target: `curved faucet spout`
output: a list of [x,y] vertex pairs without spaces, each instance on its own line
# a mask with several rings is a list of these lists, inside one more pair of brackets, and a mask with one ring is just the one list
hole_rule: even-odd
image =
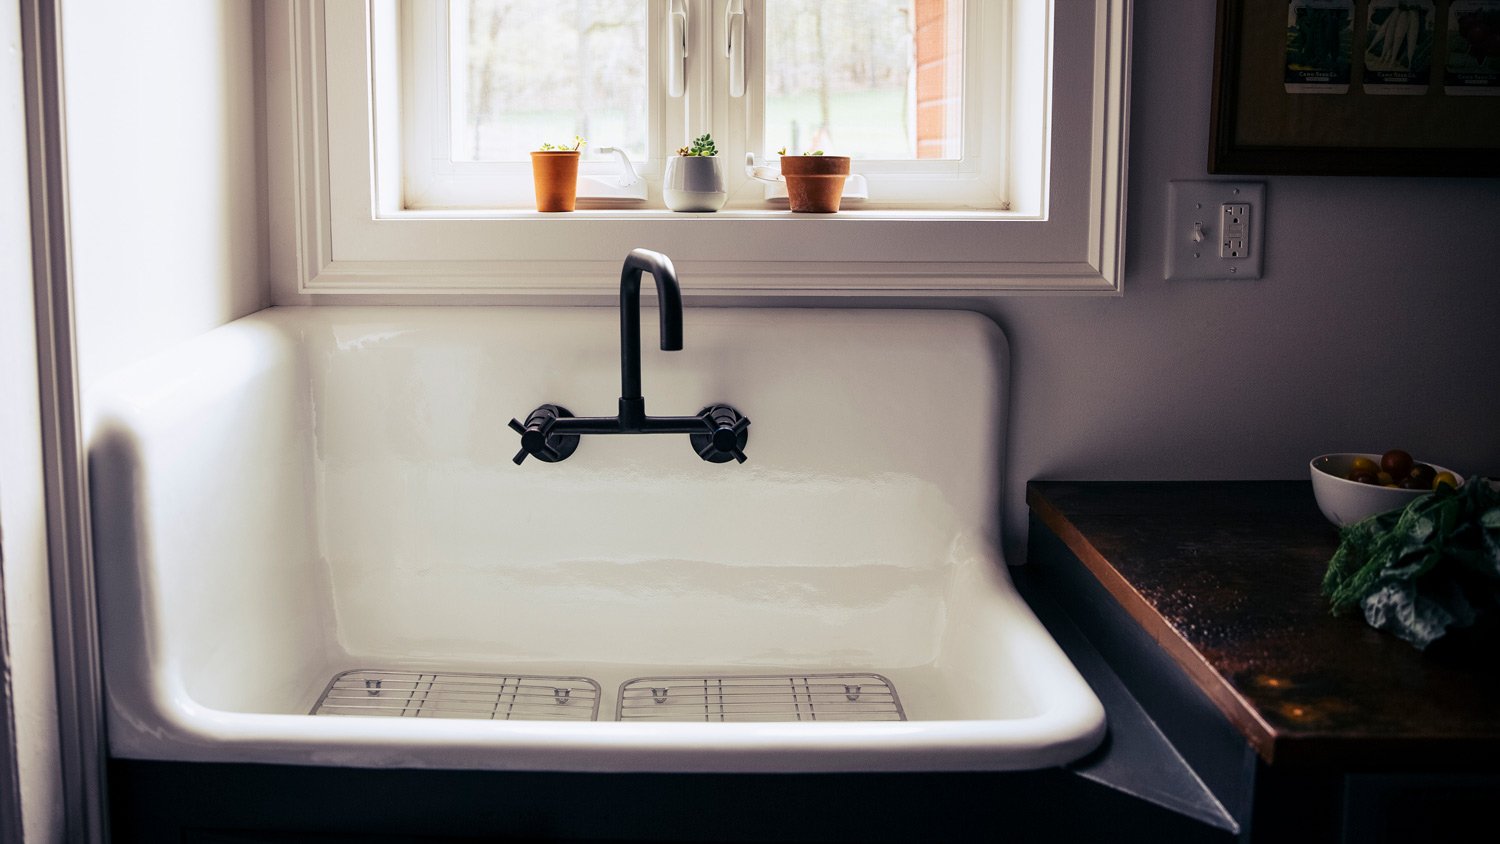
[[650,272],[657,286],[660,317],[660,348],[668,352],[683,349],[682,306],[680,290],[672,262],[665,254],[638,248],[631,251],[624,262],[621,277],[620,307],[621,311],[621,351],[622,385],[620,399],[621,426],[638,426],[645,417],[641,383],[640,334],[640,289],[642,272]]
[[529,454],[551,464],[571,455],[582,435],[647,434],[687,434],[696,455],[708,462],[746,461],[744,451],[750,419],[728,405],[712,405],[693,416],[647,416],[641,382],[640,327],[640,290],[642,273],[651,272],[657,288],[660,316],[660,346],[665,352],[683,349],[683,313],[680,289],[671,259],[661,253],[639,248],[631,251],[625,260],[621,276],[620,318],[621,322],[621,393],[616,417],[576,417],[560,405],[546,404],[531,413],[524,423],[512,418],[509,426],[522,436],[522,448],[513,459],[519,466]]

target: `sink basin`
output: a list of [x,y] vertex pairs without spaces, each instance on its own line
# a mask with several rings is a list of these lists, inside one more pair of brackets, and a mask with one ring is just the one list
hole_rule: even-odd
[[1088,753],[1105,732],[1102,706],[1011,586],[999,548],[1007,345],[993,322],[965,312],[689,309],[683,352],[644,352],[644,391],[651,414],[690,414],[724,401],[753,417],[745,465],[704,463],[682,435],[586,437],[566,462],[512,464],[518,440],[505,421],[547,401],[582,415],[612,415],[619,387],[617,311],[611,308],[270,308],[130,368],[89,394],[91,479],[111,752],[120,758],[450,769],[692,772],[1010,770],[1058,766]]

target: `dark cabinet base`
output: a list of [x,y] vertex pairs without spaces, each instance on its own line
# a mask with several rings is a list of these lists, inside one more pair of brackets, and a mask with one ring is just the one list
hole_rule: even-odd
[[738,775],[577,774],[378,770],[113,760],[110,769],[115,842],[194,842],[198,844],[261,844],[513,841],[815,842],[1016,841],[1201,841],[1198,826],[1064,769],[1000,774]]

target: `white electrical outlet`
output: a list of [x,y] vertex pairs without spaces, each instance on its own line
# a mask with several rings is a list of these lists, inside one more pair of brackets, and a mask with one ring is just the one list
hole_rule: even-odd
[[1169,185],[1165,278],[1170,279],[1240,279],[1261,277],[1263,248],[1261,234],[1264,228],[1265,183],[1217,181],[1171,181]]
[[1250,257],[1248,248],[1250,225],[1250,205],[1243,203],[1226,203],[1220,206],[1220,258],[1238,259]]

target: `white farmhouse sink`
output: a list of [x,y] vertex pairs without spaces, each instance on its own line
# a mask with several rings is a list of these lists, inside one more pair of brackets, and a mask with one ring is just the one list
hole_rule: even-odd
[[[1105,731],[1102,706],[1012,588],[998,548],[1007,345],[995,325],[971,313],[688,309],[683,352],[655,351],[654,319],[645,316],[644,393],[652,415],[692,414],[715,402],[732,404],[751,418],[746,464],[702,462],[683,435],[587,436],[565,462],[512,464],[519,438],[505,423],[549,402],[581,415],[613,415],[619,390],[618,311],[604,308],[271,308],[133,367],[90,395],[93,504],[112,753],[123,758],[462,769],[672,772],[1006,770],[1058,766],[1090,751]],[[350,691],[327,690],[339,674]]]

